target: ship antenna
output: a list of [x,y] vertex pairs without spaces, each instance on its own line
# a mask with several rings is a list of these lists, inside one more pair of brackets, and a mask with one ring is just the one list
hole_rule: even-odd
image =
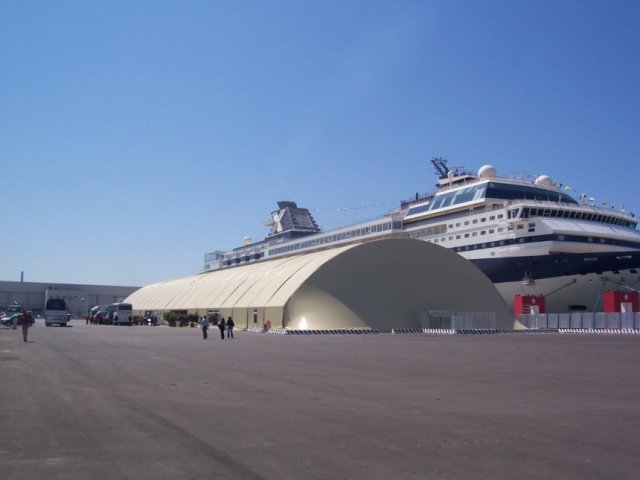
[[434,157],[429,161],[434,167],[439,175],[439,179],[446,179],[450,170],[447,166],[447,159],[440,157]]

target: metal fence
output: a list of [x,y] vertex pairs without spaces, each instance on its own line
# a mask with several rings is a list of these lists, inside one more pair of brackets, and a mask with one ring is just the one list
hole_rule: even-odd
[[524,326],[528,328],[539,329],[640,329],[640,312],[620,313],[619,312],[609,313],[600,312],[598,313],[575,312],[571,313],[559,313],[518,315],[518,321]]
[[432,310],[424,313],[421,319],[421,328],[426,329],[468,330],[481,329],[497,329],[497,317],[496,312],[465,312]]

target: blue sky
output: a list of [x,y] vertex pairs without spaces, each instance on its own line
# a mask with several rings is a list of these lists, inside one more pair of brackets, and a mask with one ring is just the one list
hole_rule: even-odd
[[428,161],[434,155],[474,170],[489,162],[503,175],[546,174],[576,191],[640,214],[638,187],[640,135],[640,1],[603,1],[520,0],[328,1],[48,1],[0,0],[0,232],[0,280],[19,280],[22,270],[26,281],[139,285],[199,272],[205,252],[238,246],[245,235],[262,239],[268,230],[262,225],[279,200],[291,200],[314,211],[318,223],[326,229],[378,216],[414,194],[431,190],[436,179]]

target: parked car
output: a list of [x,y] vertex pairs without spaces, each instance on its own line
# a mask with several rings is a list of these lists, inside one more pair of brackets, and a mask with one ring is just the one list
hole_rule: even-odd
[[[0,321],[5,327],[12,327],[14,324],[14,318],[15,320],[15,325],[22,325],[22,313],[15,313],[8,316],[3,317]],[[29,326],[33,326],[35,322],[34,318],[29,311],[27,312],[29,319]]]

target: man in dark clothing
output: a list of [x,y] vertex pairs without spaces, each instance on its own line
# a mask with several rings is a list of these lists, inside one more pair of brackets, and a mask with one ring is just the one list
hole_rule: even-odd
[[225,325],[225,321],[223,316],[222,318],[218,324],[218,327],[220,331],[222,341],[223,339],[224,341]]
[[22,314],[21,323],[23,337],[23,341],[27,343],[28,329],[30,325],[30,316],[26,310],[23,310]]
[[233,331],[234,323],[231,316],[229,316],[227,322],[226,321],[227,334],[227,338],[234,338]]

